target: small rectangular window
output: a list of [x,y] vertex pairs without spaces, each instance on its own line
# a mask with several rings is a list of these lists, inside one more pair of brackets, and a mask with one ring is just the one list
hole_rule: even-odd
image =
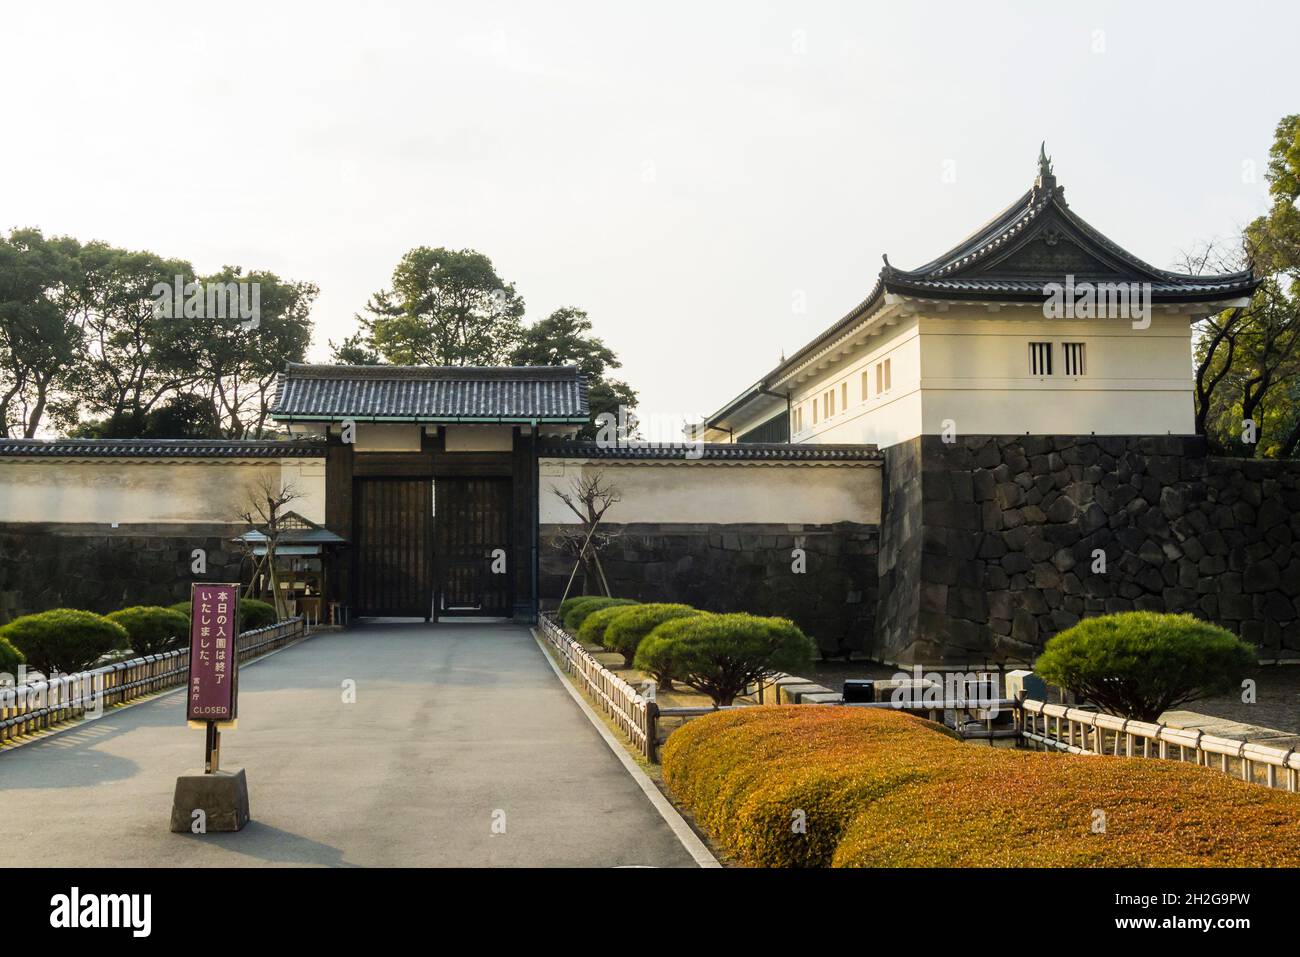
[[879,395],[884,391],[883,364],[878,362],[875,367],[876,375],[876,394]]
[[1068,342],[1063,344],[1064,374],[1071,376],[1081,376],[1086,374],[1085,359],[1085,343]]
[[1048,376],[1052,374],[1052,344],[1048,342],[1029,342],[1029,349],[1030,369],[1031,375],[1040,376]]
[[861,401],[866,402],[869,398],[869,375],[867,370],[864,370],[861,374]]
[[848,388],[847,381],[841,384],[841,408],[846,411],[849,405],[848,396]]
[[891,360],[887,358],[883,362],[884,372],[884,391],[889,392],[892,386],[891,379]]
[[826,393],[827,405],[827,418],[834,416],[836,411],[836,398],[834,388]]
[[815,425],[818,423],[818,404],[816,398],[814,398],[811,403],[812,413],[812,424]]

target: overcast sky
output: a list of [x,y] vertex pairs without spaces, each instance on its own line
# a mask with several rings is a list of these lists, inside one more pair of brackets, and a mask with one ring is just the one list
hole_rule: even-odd
[[894,265],[913,268],[954,244],[1029,187],[1043,138],[1074,210],[1141,257],[1166,268],[1196,242],[1230,235],[1265,207],[1264,164],[1276,121],[1300,108],[1296,63],[1300,3],[819,3],[717,2],[283,3],[63,3],[6,3],[0,22],[0,59],[6,74],[0,159],[0,230],[21,225],[186,258],[203,272],[233,263],[319,284],[313,359],[323,359],[406,250],[417,245],[477,248],[524,295],[531,320],[565,304],[586,308],[653,414],[709,413],[846,312],[868,293],[887,251]]

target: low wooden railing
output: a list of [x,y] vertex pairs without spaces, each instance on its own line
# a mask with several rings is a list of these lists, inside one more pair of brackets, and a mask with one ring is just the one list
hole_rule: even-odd
[[1076,753],[1191,761],[1201,766],[1213,767],[1244,780],[1294,792],[1300,789],[1300,755],[1294,747],[1288,750],[1209,735],[1200,730],[1176,729],[1164,725],[1137,721],[1099,712],[1028,699],[1016,703],[1018,725],[1022,739],[1038,748]]
[[651,761],[657,761],[657,704],[640,693],[626,681],[604,666],[577,641],[555,622],[553,614],[539,615],[539,630],[548,643],[556,650],[567,673],[575,677],[587,694],[630,740],[640,753]]
[[[187,647],[155,655],[148,655],[73,674],[0,688],[0,745],[22,736],[125,702],[138,697],[184,684],[187,680],[190,651]],[[296,640],[306,633],[304,619],[298,617],[239,634],[236,645],[239,661],[243,663]]]

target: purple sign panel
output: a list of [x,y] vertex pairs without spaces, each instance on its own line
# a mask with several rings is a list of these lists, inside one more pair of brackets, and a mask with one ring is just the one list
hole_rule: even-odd
[[190,653],[187,720],[202,722],[228,722],[236,719],[238,657],[236,651],[238,608],[238,584],[197,584],[192,585]]

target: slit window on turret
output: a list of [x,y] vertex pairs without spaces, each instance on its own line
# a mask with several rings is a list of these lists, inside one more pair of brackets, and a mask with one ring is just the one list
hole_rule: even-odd
[[1071,376],[1081,376],[1086,374],[1085,355],[1085,343],[1067,342],[1063,344],[1064,374]]
[[1047,376],[1052,374],[1052,344],[1048,342],[1029,342],[1029,351],[1030,373],[1035,376]]

